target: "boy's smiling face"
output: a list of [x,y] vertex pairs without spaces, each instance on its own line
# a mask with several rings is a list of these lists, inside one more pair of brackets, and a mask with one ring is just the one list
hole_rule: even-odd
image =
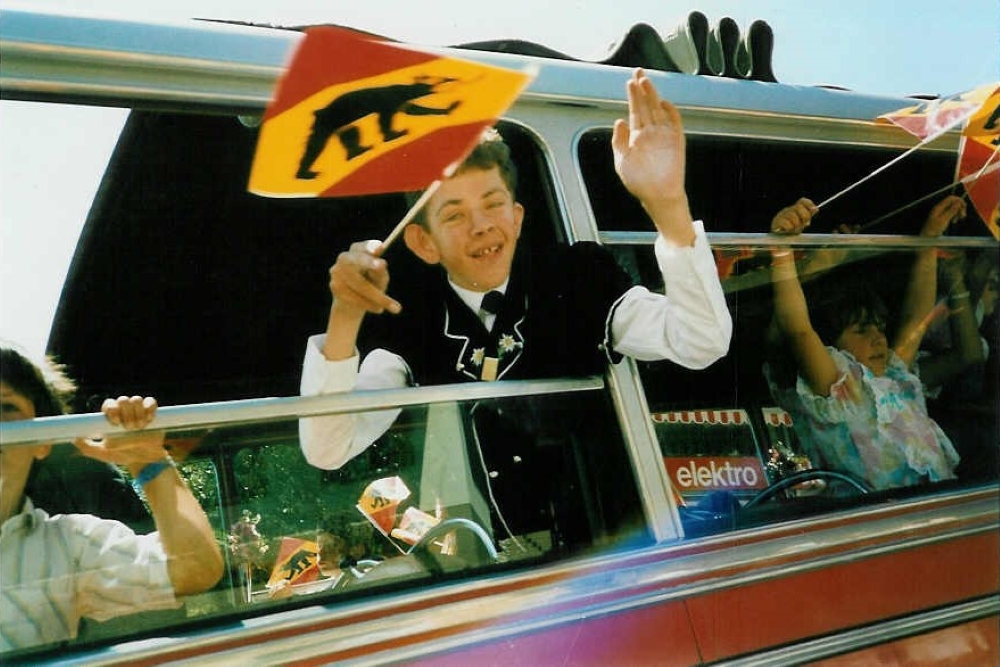
[[441,263],[451,280],[461,287],[478,292],[485,292],[502,284],[509,275],[524,215],[523,206],[514,200],[497,167],[487,169],[468,168],[445,180],[431,198],[424,209],[426,228],[418,224],[411,224],[404,233],[407,246],[424,261],[430,264]]

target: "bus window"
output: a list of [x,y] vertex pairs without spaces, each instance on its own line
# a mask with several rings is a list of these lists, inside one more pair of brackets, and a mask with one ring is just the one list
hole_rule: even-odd
[[[873,292],[886,306],[888,340],[902,327],[903,303],[918,256],[936,253],[937,269],[928,277],[936,290],[925,313],[927,332],[908,372],[907,402],[934,434],[926,447],[941,465],[923,466],[912,439],[881,433],[896,453],[890,462],[858,461],[841,442],[865,442],[864,418],[855,416],[856,425],[842,428],[826,409],[806,414],[795,399],[798,373],[789,345],[775,334],[772,247],[738,240],[743,232],[765,237],[772,217],[780,209],[813,192],[833,191],[839,181],[867,173],[896,154],[887,150],[694,136],[689,139],[689,188],[694,216],[704,218],[707,229],[729,236],[727,242],[713,249],[735,326],[729,355],[705,370],[690,371],[669,362],[637,363],[668,474],[685,517],[707,515],[697,512],[700,503],[712,503],[712,525],[688,523],[688,535],[798,517],[805,512],[828,511],[878,497],[911,495],[997,478],[996,359],[997,315],[990,286],[997,263],[995,245],[971,206],[965,219],[952,225],[935,250],[924,247],[917,234],[937,199],[927,199],[880,222],[878,217],[923,197],[938,181],[949,182],[955,156],[942,153],[923,155],[862,198],[847,199],[822,210],[810,231],[811,246],[799,240],[792,251],[814,322],[831,310],[832,296],[850,285]],[[651,246],[636,240],[635,232],[649,232],[640,211],[622,213],[635,203],[625,192],[606,187],[612,166],[605,133],[594,131],[581,141],[579,150],[584,179],[602,237],[632,277],[656,292],[663,289]],[[736,458],[745,456],[760,486],[731,484],[727,474],[737,470]],[[855,235],[811,233],[837,230],[842,222],[858,223],[875,221],[874,228]],[[871,407],[872,423],[888,418],[884,408]],[[975,329],[973,346],[959,329],[967,324]],[[901,235],[888,244],[881,235],[891,231]],[[769,506],[775,500],[785,501],[780,512]],[[732,502],[719,503],[719,490]],[[756,447],[733,444],[741,438]],[[898,400],[893,392],[878,400]]]
[[[307,464],[299,447],[297,419],[169,432],[167,445],[181,472],[204,507],[223,547],[228,568],[216,589],[182,599],[180,608],[142,611],[101,623],[83,620],[78,640],[88,643],[125,640],[152,631],[164,635],[170,626],[260,613],[375,594],[385,586],[418,585],[563,558],[573,554],[650,541],[626,449],[609,397],[601,390],[599,377],[585,381],[586,390],[532,396],[529,382],[513,396],[421,404],[404,408],[391,429],[364,453],[337,470],[324,471]],[[42,647],[23,647],[23,657]]]

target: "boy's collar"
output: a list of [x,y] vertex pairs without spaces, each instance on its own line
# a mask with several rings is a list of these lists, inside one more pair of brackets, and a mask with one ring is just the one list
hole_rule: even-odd
[[448,277],[448,284],[461,300],[474,312],[478,312],[481,306],[484,296],[490,291],[499,291],[505,295],[510,281],[510,276],[500,285],[493,289],[482,292],[467,289],[459,286]]

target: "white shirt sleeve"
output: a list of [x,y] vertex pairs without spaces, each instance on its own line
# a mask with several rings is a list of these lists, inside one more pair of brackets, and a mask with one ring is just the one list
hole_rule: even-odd
[[678,247],[669,244],[659,235],[654,245],[657,262],[664,281],[665,295],[656,294],[641,286],[631,288],[612,309],[612,347],[618,353],[645,361],[668,359],[691,369],[705,368],[727,354],[732,334],[732,320],[725,300],[714,259],[701,222],[695,221],[696,240],[693,247]]
[[[359,367],[357,355],[345,360],[329,361],[321,354],[326,334],[311,336],[307,342],[299,392],[304,396],[310,396],[353,391],[402,388],[407,386],[408,369],[402,358],[385,350],[377,349],[368,354]],[[349,413],[299,419],[300,446],[306,459],[310,464],[323,469],[337,469],[365,450],[389,428],[400,413],[399,409],[358,413]]]

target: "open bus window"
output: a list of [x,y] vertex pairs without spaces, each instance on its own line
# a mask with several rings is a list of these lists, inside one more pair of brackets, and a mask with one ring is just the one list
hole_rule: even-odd
[[[87,399],[125,392],[155,395],[164,405],[298,394],[302,356],[308,336],[324,330],[329,308],[328,271],[338,254],[356,241],[385,238],[407,211],[404,195],[397,193],[364,197],[287,199],[259,197],[246,190],[258,130],[231,116],[134,111],[129,116],[90,211],[55,315],[48,350],[73,369],[81,385],[79,410],[96,409]],[[561,239],[561,227],[552,205],[554,188],[535,137],[516,124],[501,123],[500,128],[520,171],[518,197],[527,208],[521,242],[541,249]],[[426,269],[399,240],[386,253],[392,272],[390,293],[423,280]],[[119,303],[141,304],[122,312]],[[115,313],[95,318],[94,313]]]
[[322,602],[328,604],[376,592],[386,586],[416,585],[526,565],[650,540],[623,439],[609,398],[603,390],[587,389],[567,393],[435,403],[404,408],[392,427],[377,442],[338,470],[326,471],[308,465],[300,451],[297,420],[168,432],[167,445],[181,472],[205,510],[223,548],[227,565],[223,579],[213,590],[181,599],[178,608],[143,609],[104,622],[81,621],[78,640],[89,643],[137,638],[150,631],[162,635],[167,627]]
[[[858,181],[897,157],[903,150],[818,142],[784,141],[721,136],[688,135],[687,140],[686,188],[693,216],[703,221],[708,232],[743,233],[767,233],[774,212],[804,196],[819,202]],[[924,151],[909,156],[888,170],[827,204],[809,231],[813,233],[834,232],[840,224],[869,225],[866,234],[915,234],[920,228],[913,225],[914,217],[919,221],[933,202],[922,198],[953,182],[956,156],[948,151]],[[589,199],[600,232],[644,232],[653,230],[637,201],[623,187],[615,174],[610,145],[610,130],[593,130],[583,135],[578,146],[578,157]],[[949,233],[961,236],[988,236],[981,219],[971,209],[968,221]],[[922,205],[894,213],[918,200]]]
[[[774,292],[769,281],[771,249],[753,248],[745,265],[733,274],[732,283],[748,287],[728,293],[735,319],[734,340],[729,355],[705,371],[687,371],[667,362],[638,364],[671,481],[684,500],[696,502],[720,485],[742,504],[753,501],[754,490],[731,486],[727,476],[702,471],[707,487],[699,486],[698,465],[712,466],[712,457],[736,457],[728,462],[733,470],[747,453],[756,458],[752,469],[764,472],[767,488],[756,492],[787,503],[787,512],[769,512],[768,522],[798,516],[796,508],[837,509],[868,496],[875,498],[909,495],[998,479],[997,382],[998,322],[991,285],[996,272],[995,250],[988,248],[883,249],[858,245],[793,251],[814,325],[837,362],[838,381],[828,397],[811,393],[788,341],[775,331]],[[842,350],[831,333],[845,294],[857,295],[869,289],[886,308],[884,346],[894,348],[889,368],[879,375]],[[925,331],[911,364],[902,362],[903,303],[916,256],[927,252],[941,255],[936,288],[923,319]],[[958,261],[963,267],[961,282],[950,285],[948,261]],[[742,430],[744,440],[757,446],[734,447],[732,434]],[[678,456],[709,456],[680,462]],[[717,469],[727,462],[714,460]]]
[[[878,185],[864,184],[862,196],[839,199],[821,211],[809,233],[839,231],[840,224],[876,223],[860,233],[908,235],[916,239],[910,248],[904,239],[887,245],[875,237],[829,234],[829,241],[795,245],[794,259],[814,323],[829,317],[836,293],[871,291],[885,306],[888,345],[903,330],[904,302],[918,255],[930,253],[938,257],[925,317],[926,330],[912,364],[904,364],[913,381],[904,398],[864,386],[871,405],[870,428],[859,425],[870,417],[827,410],[806,414],[794,400],[800,372],[788,341],[775,336],[772,249],[731,240],[713,250],[735,327],[729,355],[705,370],[691,371],[668,362],[638,362],[654,428],[682,515],[707,516],[688,510],[708,501],[713,524],[687,522],[688,536],[755,523],[795,518],[806,505],[815,510],[843,508],[867,495],[880,498],[997,479],[997,317],[993,292],[997,262],[995,246],[985,237],[960,247],[948,239],[989,236],[985,226],[970,206],[966,217],[950,226],[938,249],[922,249],[918,234],[937,197],[899,211],[950,178],[955,156],[945,153],[922,154]],[[766,233],[773,215],[802,196],[837,190],[892,158],[897,152],[871,148],[690,136],[688,186],[694,217],[704,219],[708,231]],[[634,199],[614,183],[607,132],[593,131],[579,142],[580,164],[600,231],[607,232],[612,251],[633,278],[656,292],[663,289],[652,248],[629,241],[615,245],[615,232],[650,232]],[[932,436],[900,436],[885,405],[901,399],[918,414]],[[734,519],[739,507],[758,507],[758,498],[787,502],[786,511],[768,511],[762,520]],[[864,464],[850,452],[873,440],[882,446]],[[923,465],[921,451],[941,465]],[[823,333],[824,343],[835,347],[835,336]]]

